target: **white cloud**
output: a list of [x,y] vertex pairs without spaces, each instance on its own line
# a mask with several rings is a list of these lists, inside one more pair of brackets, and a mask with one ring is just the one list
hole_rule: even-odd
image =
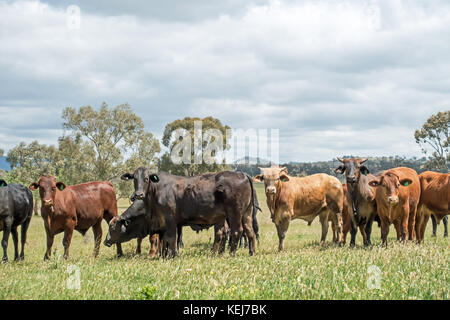
[[[450,3],[443,1],[251,1],[240,10],[234,0],[223,3],[219,9],[202,4],[202,17],[192,14],[188,20],[159,7],[154,17],[148,7],[152,4],[134,2],[135,11],[123,8],[122,16],[119,3],[107,7],[101,0],[97,9],[81,3],[81,29],[71,31],[66,25],[66,8],[53,2],[46,4],[35,1],[0,2],[0,112],[8,124],[0,127],[0,147],[6,149],[22,140],[36,138],[48,143],[53,135],[55,144],[61,125],[61,109],[67,106],[100,105],[103,100],[112,106],[128,102],[144,120],[148,129],[159,135],[167,123],[183,116],[215,116],[234,128],[280,128],[280,156],[282,161],[324,160],[340,154],[381,155],[420,155],[420,149],[414,144],[413,133],[434,112],[449,109],[450,101],[450,44],[447,40],[450,23]],[[35,129],[32,133],[19,130],[31,126]]]

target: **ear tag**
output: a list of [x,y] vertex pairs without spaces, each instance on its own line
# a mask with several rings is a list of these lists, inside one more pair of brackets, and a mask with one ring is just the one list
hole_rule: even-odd
[[283,182],[286,182],[286,179],[284,178],[283,177],[281,181]]
[[2,185],[1,183],[0,187],[5,187],[5,185],[2,181]]
[[408,186],[410,184],[407,182],[405,182],[404,186]]
[[367,176],[367,172],[365,172],[364,175]]
[[63,191],[63,185],[60,186],[60,191]]

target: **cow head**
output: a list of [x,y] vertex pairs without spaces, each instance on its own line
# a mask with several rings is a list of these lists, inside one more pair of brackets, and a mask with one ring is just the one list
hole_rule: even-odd
[[338,167],[334,171],[343,175],[345,172],[347,184],[353,185],[355,183],[359,181],[361,174],[366,175],[370,172],[368,169],[363,163],[367,161],[367,158],[363,160],[359,158],[344,159],[336,158],[343,164]]
[[388,172],[383,174],[380,178],[371,180],[368,184],[373,187],[377,187],[379,192],[381,192],[381,196],[388,205],[393,206],[397,205],[399,202],[399,194],[401,185],[406,187],[413,183],[412,179],[406,178],[400,180],[399,176],[392,172]]
[[139,167],[141,168],[136,169],[134,173],[126,173],[121,176],[121,180],[131,180],[133,179],[135,191],[133,195],[135,199],[141,200],[144,199],[147,193],[151,182],[155,183],[159,182],[159,177],[155,174],[150,173],[150,169],[143,167]]
[[55,198],[57,192],[62,192],[66,187],[65,183],[60,182],[56,182],[55,176],[41,176],[38,182],[33,182],[29,187],[32,191],[39,190],[40,195],[42,202],[43,207],[49,207],[53,206]]
[[[0,215],[4,215],[5,213],[9,211],[9,193],[6,187],[7,185],[6,181],[2,179],[0,179]],[[3,228],[0,228],[0,230],[3,230]]]
[[125,242],[130,240],[134,238],[141,238],[145,237],[148,233],[146,218],[145,205],[143,201],[137,199],[120,217],[114,217],[110,222],[107,236],[104,242],[105,245],[109,247],[115,244]]
[[266,196],[271,196],[275,195],[279,192],[281,187],[281,183],[289,181],[289,177],[287,175],[287,168],[285,167],[281,168],[277,167],[272,167],[270,168],[258,168],[261,170],[261,174],[255,176],[253,180],[257,182],[264,182],[265,186],[265,190]]

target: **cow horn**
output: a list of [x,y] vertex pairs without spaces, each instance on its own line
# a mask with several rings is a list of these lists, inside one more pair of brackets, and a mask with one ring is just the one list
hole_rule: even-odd
[[344,160],[338,157],[337,156],[337,160],[341,162],[342,163],[344,163]]
[[361,163],[361,164],[367,161],[369,159],[367,158],[366,158],[362,160]]
[[287,173],[287,168],[286,167],[282,167],[281,169],[280,167],[280,172],[286,171]]

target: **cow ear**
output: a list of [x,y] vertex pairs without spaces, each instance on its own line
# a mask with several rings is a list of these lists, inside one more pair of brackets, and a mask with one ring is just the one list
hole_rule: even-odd
[[0,187],[6,187],[8,185],[5,180],[1,179],[0,180]]
[[261,174],[258,175],[253,178],[253,181],[258,182],[262,182],[264,178],[265,177]]
[[380,186],[380,182],[377,180],[371,180],[368,184],[370,185],[368,186],[375,187],[376,187]]
[[131,180],[135,177],[133,175],[129,173],[126,173],[121,176],[121,180]]
[[400,179],[400,184],[403,186],[408,186],[414,182],[410,179],[406,178],[401,180]]
[[155,183],[158,183],[159,181],[159,177],[155,174],[150,174],[149,178],[151,179],[149,180]]
[[340,174],[343,174],[344,173],[346,169],[344,165],[340,165],[339,167],[335,169],[335,173],[336,172]]
[[365,175],[369,174],[370,173],[368,168],[364,165],[361,165],[360,170],[361,173]]
[[34,191],[39,189],[39,184],[36,182],[32,183],[29,187],[29,189],[33,190]]
[[61,182],[57,182],[56,185],[57,188],[61,191],[63,191],[66,187],[66,185],[65,184]]
[[287,175],[283,174],[280,175],[280,179],[282,182],[286,182],[289,181],[289,177]]

